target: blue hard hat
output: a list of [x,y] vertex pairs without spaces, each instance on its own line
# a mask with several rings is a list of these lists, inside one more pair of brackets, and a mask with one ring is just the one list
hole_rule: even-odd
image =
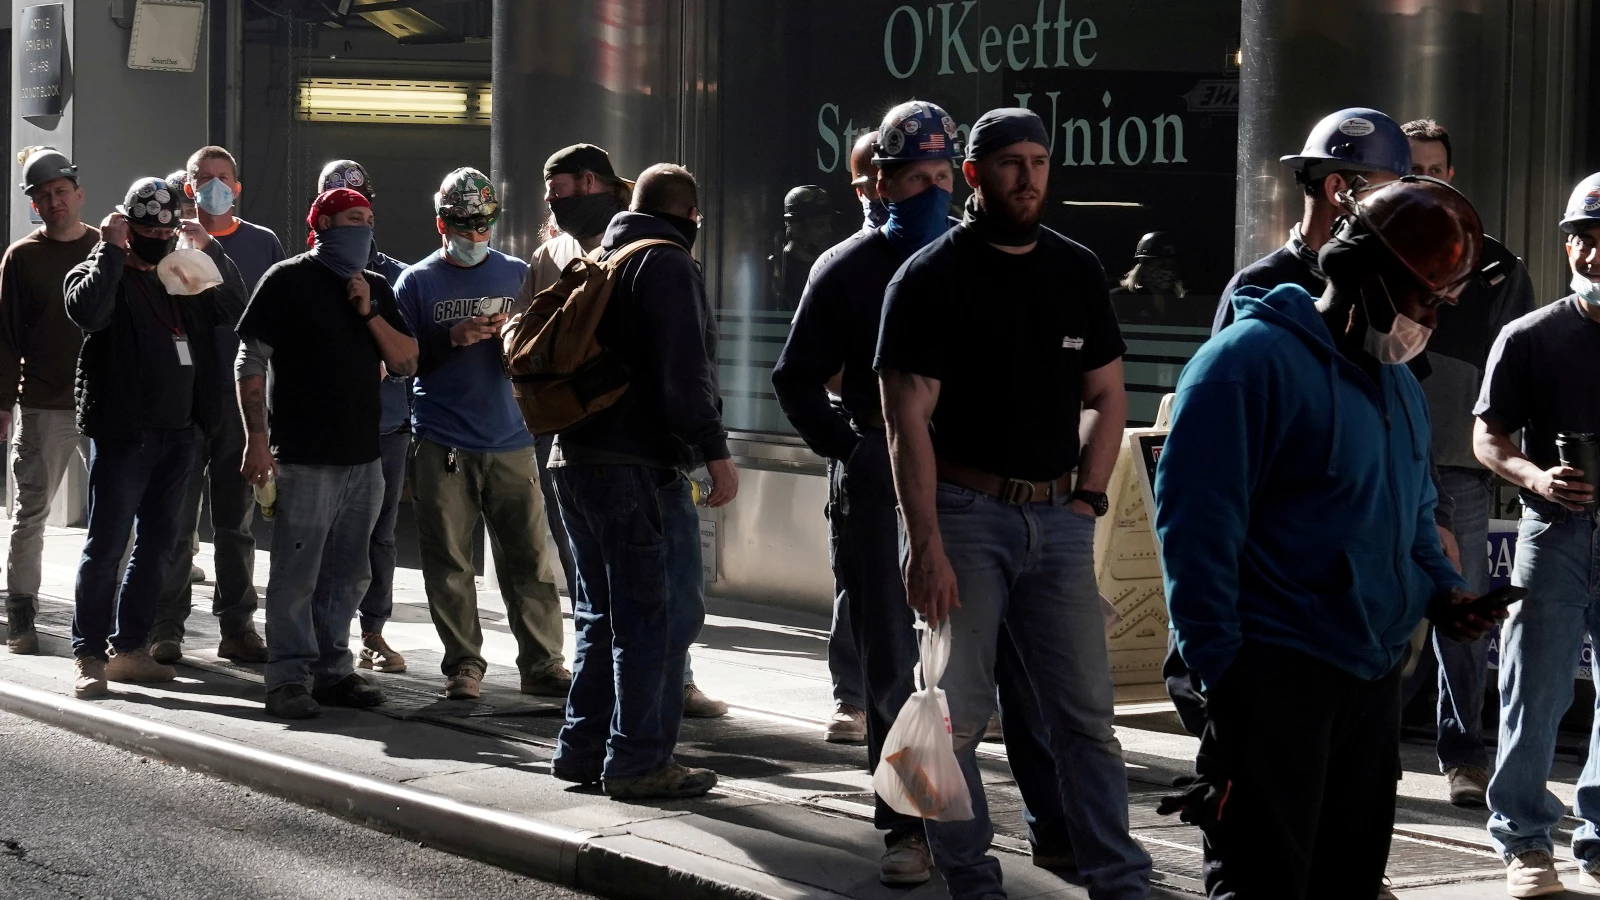
[[1563,232],[1570,234],[1576,231],[1575,226],[1580,223],[1600,221],[1600,172],[1587,177],[1578,184],[1570,196],[1560,227]]
[[927,102],[913,100],[896,106],[887,113],[881,124],[872,162],[878,166],[890,162],[908,162],[954,159],[957,155],[955,146],[957,138],[956,122],[941,106]]
[[1410,174],[1411,156],[1409,141],[1399,125],[1385,113],[1369,108],[1347,108],[1326,116],[1309,133],[1302,153],[1281,157],[1281,162],[1292,169],[1305,172],[1313,178],[1327,172],[1344,170],[1365,171],[1389,171],[1400,177]]

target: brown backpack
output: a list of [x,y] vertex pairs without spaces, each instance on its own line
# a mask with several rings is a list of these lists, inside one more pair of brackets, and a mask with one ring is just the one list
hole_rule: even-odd
[[682,249],[682,245],[668,239],[645,239],[626,245],[605,260],[582,255],[569,263],[556,283],[535,295],[528,309],[512,318],[502,329],[504,367],[528,429],[532,434],[557,433],[614,404],[629,388],[630,373],[624,364],[597,341],[595,333],[609,303],[621,268],[633,254],[657,245]]

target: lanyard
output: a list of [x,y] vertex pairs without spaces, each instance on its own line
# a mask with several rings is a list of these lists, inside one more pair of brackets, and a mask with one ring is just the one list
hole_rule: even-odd
[[167,298],[170,311],[173,317],[173,321],[169,323],[157,308],[151,297],[151,293],[148,286],[142,278],[136,276],[132,279],[145,301],[147,306],[154,317],[160,324],[171,332],[175,339],[180,339],[184,337],[182,329],[181,317],[175,300],[169,296]]

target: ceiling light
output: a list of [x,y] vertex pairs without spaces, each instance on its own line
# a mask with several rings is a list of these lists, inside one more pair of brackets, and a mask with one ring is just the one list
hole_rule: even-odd
[[485,82],[459,81],[411,81],[376,79],[331,79],[310,78],[300,80],[298,117],[306,121],[388,122],[394,123],[487,125],[490,105],[490,85]]

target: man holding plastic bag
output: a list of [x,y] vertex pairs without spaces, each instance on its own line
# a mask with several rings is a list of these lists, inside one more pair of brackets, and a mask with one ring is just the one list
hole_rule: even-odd
[[[1069,837],[1094,900],[1148,897],[1150,858],[1128,833],[1126,775],[1113,728],[1113,697],[1102,610],[1093,570],[1094,523],[1107,509],[1105,490],[1122,436],[1126,409],[1121,360],[1124,347],[1111,307],[1103,270],[1091,251],[1040,225],[1047,191],[1050,139],[1040,118],[1023,108],[985,113],[972,129],[962,172],[973,189],[962,223],[910,258],[888,286],[877,357],[897,497],[906,527],[905,577],[909,604],[948,632],[949,660],[942,677],[955,757],[965,778],[971,819],[949,821],[961,811],[955,803],[934,802],[926,827],[934,858],[956,900],[1004,897],[999,864],[988,852],[993,833],[974,752],[996,702],[995,663],[1000,626],[1007,625],[1041,702],[1040,728],[1057,766]],[[929,799],[947,785],[938,765],[900,773],[902,782]],[[938,641],[931,636],[924,650],[924,677],[930,686],[938,675]],[[904,746],[885,747],[885,763]],[[929,700],[913,697],[906,712]]]

